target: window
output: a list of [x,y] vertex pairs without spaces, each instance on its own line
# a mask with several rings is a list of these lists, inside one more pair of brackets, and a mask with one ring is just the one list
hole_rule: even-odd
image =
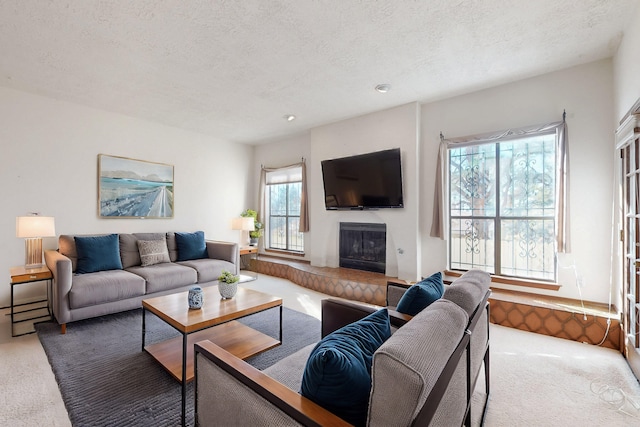
[[282,170],[271,171],[266,174],[266,205],[268,214],[266,224],[266,242],[267,248],[272,249],[304,253],[304,234],[299,230],[301,210],[302,186],[302,167],[295,167]]
[[480,269],[499,275],[546,280],[556,280],[556,180],[556,132],[533,132],[519,138],[496,139],[490,143],[472,144],[449,145],[448,155],[449,205],[449,250],[450,268],[459,270]]

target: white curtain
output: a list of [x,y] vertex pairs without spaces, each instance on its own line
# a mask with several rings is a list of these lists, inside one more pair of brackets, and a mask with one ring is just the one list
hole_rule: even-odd
[[[301,182],[301,198],[300,215],[299,232],[308,232],[310,227],[309,223],[308,202],[306,179],[306,168],[305,159],[299,163],[277,168],[262,166],[259,191],[259,203],[260,207],[259,220],[265,224],[267,215],[266,186],[270,184],[279,184]],[[264,239],[259,243],[263,245]]]
[[438,155],[436,170],[436,181],[435,185],[433,219],[430,236],[446,239],[447,214],[446,210],[447,202],[445,198],[447,193],[446,188],[447,153],[449,149],[454,147],[459,148],[476,145],[501,142],[536,134],[554,132],[556,136],[556,153],[557,157],[556,176],[556,229],[557,251],[561,253],[570,253],[569,218],[569,167],[568,134],[566,122],[563,121],[496,132],[453,139],[441,138]]

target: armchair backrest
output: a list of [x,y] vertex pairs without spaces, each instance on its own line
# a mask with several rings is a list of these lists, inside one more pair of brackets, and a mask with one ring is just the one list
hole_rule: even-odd
[[[448,300],[440,299],[418,314],[410,321],[394,333],[374,354],[372,370],[372,388],[369,405],[368,426],[410,425],[421,410],[431,391],[460,342],[464,339],[469,318],[466,312],[456,304]],[[462,423],[454,422],[455,417],[464,417],[466,403],[466,369],[456,369],[443,400],[436,411],[444,413],[452,425]]]
[[471,321],[468,327],[471,332],[471,377],[474,385],[487,349],[489,337],[489,319],[488,306],[486,302],[490,293],[490,275],[484,271],[476,270],[470,270],[447,286],[444,293],[443,298],[453,301],[467,312]]
[[478,270],[470,270],[455,280],[449,285],[445,287],[443,298],[454,302],[466,311],[470,318],[483,297],[489,289],[490,281],[490,277],[488,273]]

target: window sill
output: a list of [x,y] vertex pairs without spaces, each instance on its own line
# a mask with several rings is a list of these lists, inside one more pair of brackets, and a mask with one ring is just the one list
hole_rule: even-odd
[[[505,276],[491,275],[491,283],[504,284],[529,288],[551,290],[557,291],[562,286],[557,283],[516,278],[514,278]],[[446,270],[444,272],[446,282],[448,278],[453,279],[461,276],[464,272],[460,271]]]
[[283,250],[279,250],[275,249],[265,248],[265,250],[264,250],[266,254],[279,255],[292,256],[297,257],[301,257],[301,258],[305,256],[304,252],[298,252]]

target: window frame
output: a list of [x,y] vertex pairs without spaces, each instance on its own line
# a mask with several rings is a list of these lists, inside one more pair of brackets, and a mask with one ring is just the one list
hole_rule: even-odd
[[[559,158],[558,136],[556,130],[544,127],[536,131],[524,132],[504,132],[496,137],[485,140],[478,138],[476,142],[450,145],[446,147],[445,164],[446,190],[446,220],[448,247],[448,257],[447,262],[450,272],[468,270],[453,267],[453,238],[452,221],[457,220],[463,222],[488,221],[493,224],[493,252],[487,255],[487,260],[491,255],[493,262],[492,266],[486,263],[482,265],[474,264],[468,269],[477,268],[490,272],[499,282],[512,281],[526,286],[528,282],[534,285],[541,284],[545,288],[545,284],[556,283],[558,278],[558,267],[557,256],[559,252],[556,242],[558,234],[557,226],[558,222],[558,190],[559,170],[558,166]],[[555,142],[553,146],[554,170],[553,197],[553,215],[533,215],[529,216],[517,215],[506,216],[502,211],[501,171],[502,165],[501,144],[537,137],[546,137],[555,134]],[[495,150],[495,176],[492,183],[496,189],[495,198],[494,215],[462,215],[452,215],[452,208],[453,192],[451,176],[452,151],[465,148],[481,146],[482,145],[493,145]],[[495,244],[502,241],[502,227],[505,221],[524,221],[553,221],[554,242],[552,260],[553,273],[551,278],[505,274],[502,267],[503,244]],[[462,264],[462,257],[457,264]]]
[[[304,256],[304,231],[308,231],[308,210],[306,203],[306,188],[305,177],[306,171],[304,159],[301,163],[275,168],[262,167],[259,198],[263,213],[262,219],[265,226],[264,230],[263,251],[296,256]],[[271,194],[273,185],[286,185],[285,215],[276,215],[276,217],[285,219],[286,232],[284,245],[286,249],[279,247],[271,247],[272,244],[271,237],[273,226],[271,218]],[[290,189],[289,184],[299,184],[299,191],[298,198],[300,201],[300,206],[297,211],[298,215],[290,215],[289,203],[290,199],[289,193]],[[300,244],[296,247],[301,247],[301,249],[292,249],[292,242],[288,227],[290,222],[292,220],[298,219],[298,231]],[[300,231],[303,224],[307,230]],[[304,225],[302,219],[303,215],[305,219]]]
[[[290,182],[286,182],[266,184],[267,203],[267,210],[265,230],[266,241],[265,250],[282,252],[294,254],[304,254],[304,233],[298,232],[302,241],[302,250],[291,249],[291,242],[288,223],[292,219],[296,219],[300,222],[300,209],[297,215],[290,215],[289,202],[290,201],[289,194],[290,189],[293,184],[302,184],[301,181],[292,181]],[[286,194],[285,198],[286,202],[285,211],[285,215],[272,215],[272,204],[271,189],[275,186],[286,186]],[[285,224],[285,244],[286,248],[272,247],[271,238],[272,218],[284,218]],[[300,193],[299,197],[301,197],[302,189],[301,185],[300,186]]]

